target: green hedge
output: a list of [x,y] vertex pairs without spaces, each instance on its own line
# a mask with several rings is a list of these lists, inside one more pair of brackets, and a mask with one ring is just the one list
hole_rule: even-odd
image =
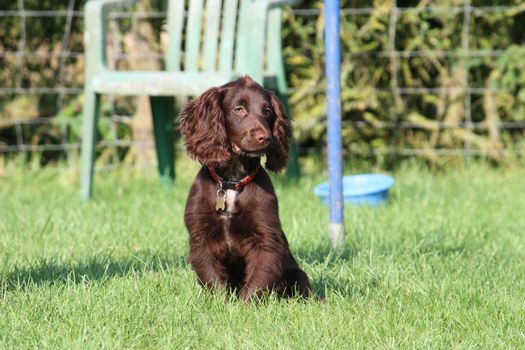
[[[342,2],[341,40],[342,60],[341,72],[344,147],[352,154],[364,156],[418,154],[433,162],[440,163],[447,151],[468,148],[497,162],[512,160],[525,151],[524,132],[520,123],[525,121],[525,5],[520,0],[504,1],[471,1],[468,30],[464,31],[464,1],[445,0],[397,1],[399,11],[392,13],[392,1],[372,1]],[[284,11],[283,35],[285,59],[290,89],[290,98],[296,136],[303,151],[322,152],[326,128],[323,2],[308,1],[295,8]],[[64,104],[57,104],[58,94],[22,95],[14,93],[0,95],[0,144],[16,144],[16,133],[10,120],[56,115],[57,124],[23,128],[25,139],[33,143],[63,143],[64,122],[70,124],[68,140],[77,140],[80,127],[81,96],[71,95],[62,96]],[[67,87],[82,88],[83,57],[66,58],[62,63],[59,57],[27,57],[22,60],[12,55],[0,56],[0,87],[14,87],[19,79],[23,87],[57,87],[57,71],[61,63],[65,66],[64,82]],[[35,53],[61,52],[66,17],[27,18],[26,50]],[[4,17],[0,29],[0,52],[16,52],[21,38],[20,17]],[[83,19],[77,16],[73,21],[65,51],[82,52]],[[65,10],[68,5],[49,0],[24,0],[25,10]],[[134,114],[134,107],[128,98],[117,101],[117,113]],[[158,41],[161,28],[161,19],[152,19],[153,39]],[[146,2],[145,10],[164,10],[165,1]],[[117,132],[123,137],[132,137],[130,128],[120,127]],[[103,138],[112,138],[107,122],[101,129]],[[17,2],[11,2],[6,9],[17,10]],[[130,21],[121,20],[122,27],[130,28]],[[469,87],[471,94],[465,95],[463,87]],[[82,11],[82,3],[77,5],[75,10]]]
[[[525,5],[518,1],[477,1],[471,3],[470,19],[464,32],[464,1],[405,1],[396,3],[401,10],[392,16],[392,1],[375,1],[370,14],[354,13],[342,2],[343,12],[341,24],[343,134],[345,147],[351,152],[369,154],[374,151],[407,150],[437,162],[441,150],[469,148],[498,161],[525,151],[523,128],[501,129],[502,122],[512,126],[524,120],[525,84],[525,46]],[[319,16],[304,16],[290,11],[286,13],[284,31],[287,65],[292,89],[291,100],[300,144],[316,146],[324,142],[326,113],[323,38],[324,20],[322,2],[311,3],[311,8],[321,10]],[[353,9],[360,6],[367,7],[367,2],[352,2]],[[466,98],[463,87],[471,88],[470,101]],[[472,128],[466,125],[470,114]],[[390,55],[390,50],[397,51],[399,55]]]

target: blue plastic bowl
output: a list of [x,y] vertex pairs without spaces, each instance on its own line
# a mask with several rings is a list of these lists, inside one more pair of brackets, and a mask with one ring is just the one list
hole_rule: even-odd
[[[343,193],[344,201],[349,203],[370,205],[377,206],[384,202],[388,197],[390,187],[395,183],[391,176],[380,174],[358,174],[360,175],[344,176],[343,179]],[[314,192],[321,200],[323,204],[328,204],[329,198],[329,186],[327,181],[315,187]]]

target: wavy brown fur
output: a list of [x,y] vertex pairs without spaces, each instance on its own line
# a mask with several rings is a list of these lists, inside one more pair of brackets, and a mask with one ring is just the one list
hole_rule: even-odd
[[184,220],[190,236],[190,247],[189,260],[202,286],[214,288],[229,288],[236,291],[243,300],[273,291],[282,296],[299,295],[305,297],[310,295],[310,285],[306,273],[300,269],[290,251],[287,240],[282,230],[278,212],[278,202],[270,178],[264,169],[260,170],[252,181],[248,183],[241,192],[229,191],[225,211],[217,211],[215,207],[218,185],[211,176],[207,167],[213,167],[220,176],[231,180],[240,179],[257,167],[260,161],[260,156],[266,154],[267,160],[265,165],[269,170],[278,171],[286,166],[288,154],[288,143],[291,133],[289,120],[286,116],[282,105],[275,95],[264,89],[248,77],[244,77],[220,87],[211,89],[186,106],[181,116],[180,128],[184,136],[188,153],[204,165],[198,174],[190,190],[186,205]]

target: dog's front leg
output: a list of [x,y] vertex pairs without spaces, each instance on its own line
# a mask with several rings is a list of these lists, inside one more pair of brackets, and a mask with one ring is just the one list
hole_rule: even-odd
[[246,277],[244,286],[241,291],[240,298],[244,300],[248,300],[253,296],[261,297],[262,295],[271,291],[276,287],[276,282],[278,281],[281,274],[281,261],[274,252],[267,251],[262,248],[259,248],[254,251],[251,251],[246,258]]
[[205,287],[211,289],[222,289],[226,287],[227,281],[227,272],[222,264],[204,251],[195,247],[190,249],[189,261],[198,278],[200,284]]

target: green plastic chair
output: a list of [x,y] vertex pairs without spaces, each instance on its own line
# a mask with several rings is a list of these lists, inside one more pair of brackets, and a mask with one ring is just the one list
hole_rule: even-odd
[[[287,107],[286,84],[281,49],[281,6],[296,4],[298,0],[223,0],[169,0],[167,18],[169,42],[166,55],[166,70],[157,72],[145,71],[117,71],[107,68],[106,38],[108,18],[111,11],[124,5],[131,6],[139,0],[89,0],[85,7],[85,92],[82,147],[81,182],[81,197],[88,200],[92,193],[95,138],[101,95],[148,95],[150,99],[159,170],[162,182],[171,184],[174,179],[174,147],[173,130],[175,111],[175,96],[196,96],[211,87],[224,84],[240,76],[247,74],[267,88],[275,91]],[[295,147],[292,147],[291,159],[288,171],[289,176],[298,176],[298,168]]]

